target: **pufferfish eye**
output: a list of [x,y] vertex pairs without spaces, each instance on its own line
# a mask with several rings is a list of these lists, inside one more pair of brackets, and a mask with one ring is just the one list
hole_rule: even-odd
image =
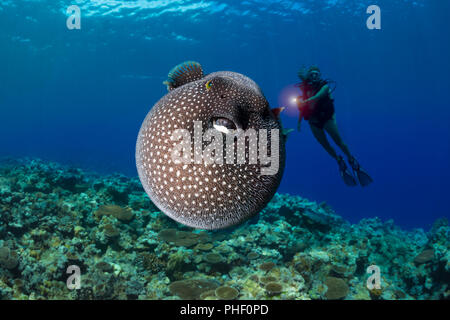
[[237,127],[233,121],[229,119],[221,117],[219,118],[217,118],[213,119],[213,127],[217,130],[221,132],[226,134],[230,134],[234,133],[237,128]]

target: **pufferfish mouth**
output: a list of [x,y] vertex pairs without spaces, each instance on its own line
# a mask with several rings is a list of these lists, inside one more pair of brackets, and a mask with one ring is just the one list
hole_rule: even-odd
[[236,124],[231,120],[227,118],[221,117],[216,117],[218,118],[213,118],[212,123],[214,128],[220,132],[227,134],[234,134],[238,128]]

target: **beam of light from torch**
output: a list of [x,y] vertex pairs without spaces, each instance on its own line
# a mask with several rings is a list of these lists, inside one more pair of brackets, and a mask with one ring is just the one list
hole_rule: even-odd
[[289,116],[294,117],[298,116],[298,110],[297,112],[298,104],[298,98],[301,93],[300,89],[294,84],[286,86],[282,89],[279,95],[278,100],[278,105],[286,107],[284,113]]

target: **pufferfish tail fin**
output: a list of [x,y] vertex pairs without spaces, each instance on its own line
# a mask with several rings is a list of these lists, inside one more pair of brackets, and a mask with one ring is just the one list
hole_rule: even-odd
[[192,61],[186,61],[171,69],[168,75],[168,79],[162,83],[167,85],[168,92],[187,83],[198,80],[203,78],[203,71],[201,66],[198,62]]

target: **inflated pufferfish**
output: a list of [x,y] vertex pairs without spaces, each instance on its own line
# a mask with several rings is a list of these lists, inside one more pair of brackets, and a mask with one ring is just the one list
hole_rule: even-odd
[[[203,229],[220,229],[241,223],[258,213],[270,201],[280,184],[285,162],[285,139],[278,116],[282,108],[269,110],[269,105],[257,84],[249,78],[239,73],[224,71],[204,75],[200,63],[189,61],[172,68],[165,83],[170,91],[154,105],[143,122],[137,139],[136,154],[137,169],[141,183],[154,204],[164,213],[178,222],[191,227]],[[266,149],[260,148],[256,162],[250,144],[250,139],[245,140],[245,162],[238,163],[237,156],[238,146],[227,150],[226,143],[230,135],[234,135],[229,141],[237,142],[242,133],[252,128],[259,134],[258,143],[266,143]],[[185,162],[177,161],[172,154],[180,141],[174,138],[173,131],[182,129],[189,142],[209,130],[209,139],[202,138],[199,145],[194,143],[180,153],[181,159],[191,159],[192,153],[195,160]],[[215,142],[221,143],[216,150],[211,152],[214,162],[202,161],[202,153]],[[260,159],[261,151],[271,158],[270,164]],[[231,163],[225,160],[226,156],[233,154],[235,162]],[[269,167],[276,168],[269,173],[262,174],[262,170]],[[266,131],[266,141],[260,136]],[[220,164],[220,158],[224,159]]]

